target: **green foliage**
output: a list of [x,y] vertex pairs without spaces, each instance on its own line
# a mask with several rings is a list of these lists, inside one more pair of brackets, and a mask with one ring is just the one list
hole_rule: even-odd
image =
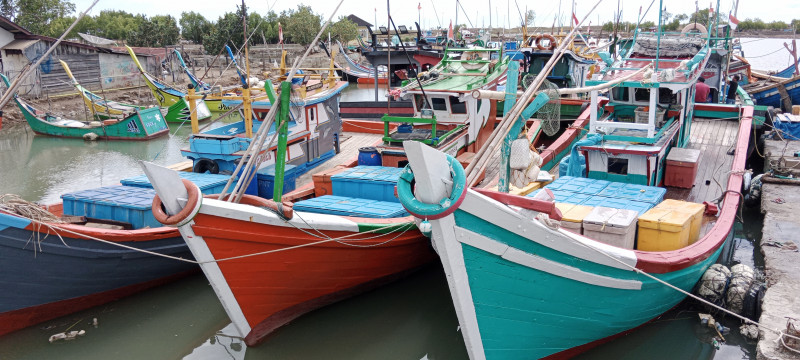
[[192,11],[188,12],[182,12],[179,22],[181,29],[181,35],[183,39],[190,40],[197,44],[203,43],[202,42],[204,35],[210,31],[212,24],[204,17],[200,14]]
[[0,15],[10,19],[13,19],[16,11],[16,8],[14,0],[0,0]]
[[331,24],[328,29],[330,33],[332,40],[338,40],[345,44],[350,41],[356,39],[358,35],[358,29],[357,25],[346,17],[342,15],[337,22]]
[[780,31],[784,30],[788,28],[788,24],[784,22],[780,21],[774,21],[766,25],[769,30]]
[[291,42],[303,45],[309,45],[317,34],[321,28],[322,19],[321,15],[315,14],[310,6],[299,4],[297,11],[290,11],[284,30],[284,37],[289,39]]
[[664,30],[667,31],[677,31],[680,27],[680,21],[677,17],[670,22],[665,24],[664,26]]
[[800,30],[800,19],[793,19],[790,24],[792,28],[797,29],[795,30]]
[[81,20],[81,23],[87,22],[87,28],[84,32],[94,35],[110,39],[129,40],[133,34],[137,32],[144,20],[143,16],[138,17],[125,11],[107,10],[103,10],[97,16],[91,17],[87,17]]
[[22,0],[15,2],[14,12],[16,15],[14,21],[21,26],[36,34],[43,34],[48,33],[51,23],[58,19],[68,16],[75,11],[75,5],[69,1],[63,0]]

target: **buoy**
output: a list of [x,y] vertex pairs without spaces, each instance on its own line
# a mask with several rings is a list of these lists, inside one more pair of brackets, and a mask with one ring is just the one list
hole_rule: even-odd
[[429,221],[425,220],[423,220],[419,225],[420,232],[426,237],[430,237],[432,233],[432,226]]
[[731,273],[727,267],[721,264],[714,264],[702,275],[697,291],[698,295],[715,304],[721,304],[725,296],[725,292]]

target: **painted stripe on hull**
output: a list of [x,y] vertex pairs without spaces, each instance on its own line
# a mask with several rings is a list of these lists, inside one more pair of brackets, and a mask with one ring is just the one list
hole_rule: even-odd
[[[133,292],[137,289],[159,283],[161,279],[198,269],[195,265],[145,254],[98,242],[63,236],[63,240],[53,234],[48,236],[25,229],[10,227],[0,230],[0,273],[4,274],[0,281],[0,316],[9,317],[21,322],[14,325],[14,329],[29,326],[36,322],[50,319],[99,304]],[[172,237],[157,240],[122,242],[127,245],[189,259],[193,258],[181,237]],[[42,306],[48,310],[46,316],[30,310]],[[0,333],[10,327],[0,326]],[[65,300],[72,300],[62,304],[58,303]],[[84,307],[84,303],[92,303]]]

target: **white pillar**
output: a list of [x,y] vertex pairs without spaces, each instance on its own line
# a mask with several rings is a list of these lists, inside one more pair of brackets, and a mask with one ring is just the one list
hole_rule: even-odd
[[597,106],[598,102],[598,91],[595,90],[590,92],[591,96],[590,105],[590,122],[589,133],[593,135],[596,131],[596,127],[598,118]]
[[655,134],[655,119],[657,108],[657,98],[658,88],[650,88],[650,96],[648,118],[648,125],[647,129],[648,133],[648,138],[652,138]]

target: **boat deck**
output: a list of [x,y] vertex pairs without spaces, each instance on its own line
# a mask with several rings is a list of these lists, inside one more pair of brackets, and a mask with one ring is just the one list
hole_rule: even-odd
[[[688,148],[701,150],[697,175],[692,189],[685,189],[669,187],[664,198],[683,200],[698,203],[715,200],[721,196],[727,183],[734,156],[731,152],[735,147],[738,134],[739,123],[737,121],[705,119],[694,119],[692,126]],[[706,233],[713,225],[717,218],[705,215],[701,231],[701,235]]]
[[312,181],[312,175],[316,173],[331,169],[339,165],[347,164],[357,159],[359,152],[359,148],[368,146],[372,146],[382,141],[382,134],[376,134],[352,132],[345,132],[341,134],[340,152],[329,160],[324,162],[318,166],[302,175],[296,181],[297,188]]

